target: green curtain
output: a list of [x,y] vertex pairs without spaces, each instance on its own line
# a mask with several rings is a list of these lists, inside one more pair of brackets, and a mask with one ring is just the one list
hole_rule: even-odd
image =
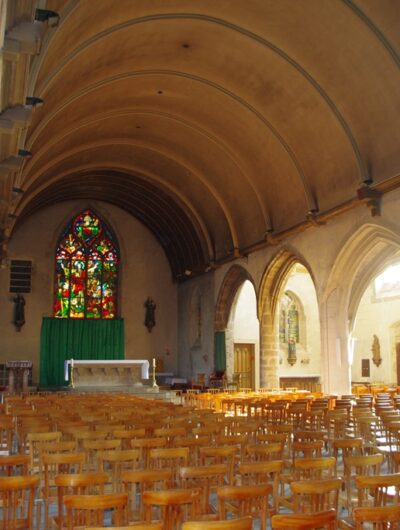
[[42,322],[40,352],[40,386],[44,387],[59,386],[65,385],[64,376],[64,361],[72,358],[77,360],[96,359],[124,359],[124,319],[95,320],[77,319],[67,319],[44,317]]
[[226,350],[225,335],[225,331],[216,331],[214,338],[214,360],[215,370],[218,371],[226,370]]

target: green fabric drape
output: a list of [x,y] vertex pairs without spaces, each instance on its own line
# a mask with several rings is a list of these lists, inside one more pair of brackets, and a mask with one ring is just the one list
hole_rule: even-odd
[[214,358],[215,370],[218,371],[226,370],[226,350],[225,335],[225,331],[216,331],[214,338]]
[[96,359],[124,359],[124,319],[102,320],[64,319],[45,317],[42,322],[40,352],[40,386],[45,387],[65,385],[64,376],[64,361],[72,358],[77,360]]

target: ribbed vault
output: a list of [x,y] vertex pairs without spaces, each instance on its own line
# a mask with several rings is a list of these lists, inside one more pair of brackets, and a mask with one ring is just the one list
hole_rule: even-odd
[[[2,84],[9,81],[8,106],[23,104],[26,94],[42,98],[45,104],[33,110],[30,123],[13,144],[0,132],[2,146],[12,151],[21,146],[33,153],[20,170],[2,183],[1,224],[11,234],[15,221],[6,217],[11,212],[20,221],[49,204],[74,198],[94,198],[110,202],[130,212],[154,233],[167,254],[175,279],[184,278],[186,270],[197,273],[268,243],[270,234],[280,238],[335,215],[399,184],[400,104],[400,11],[396,2],[367,0],[217,0],[101,0],[95,1],[47,0],[40,4],[61,14],[57,28],[43,27],[39,52],[16,69],[4,68]],[[5,34],[15,37],[15,29],[21,21],[32,21],[34,0],[21,3],[20,10],[9,0]],[[25,189],[24,197],[11,195],[12,186]],[[24,77],[25,95],[15,84]]]

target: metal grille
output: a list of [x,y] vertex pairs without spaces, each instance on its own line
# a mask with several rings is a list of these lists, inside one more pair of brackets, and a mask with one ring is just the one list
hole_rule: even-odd
[[11,260],[10,275],[10,284],[9,293],[31,293],[31,281],[32,265],[32,261],[26,260]]

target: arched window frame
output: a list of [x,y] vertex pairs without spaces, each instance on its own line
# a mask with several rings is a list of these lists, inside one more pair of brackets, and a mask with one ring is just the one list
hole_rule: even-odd
[[73,217],[62,232],[56,246],[55,259],[54,318],[89,319],[115,319],[118,314],[119,249],[115,235],[105,221],[91,209],[86,209]]

